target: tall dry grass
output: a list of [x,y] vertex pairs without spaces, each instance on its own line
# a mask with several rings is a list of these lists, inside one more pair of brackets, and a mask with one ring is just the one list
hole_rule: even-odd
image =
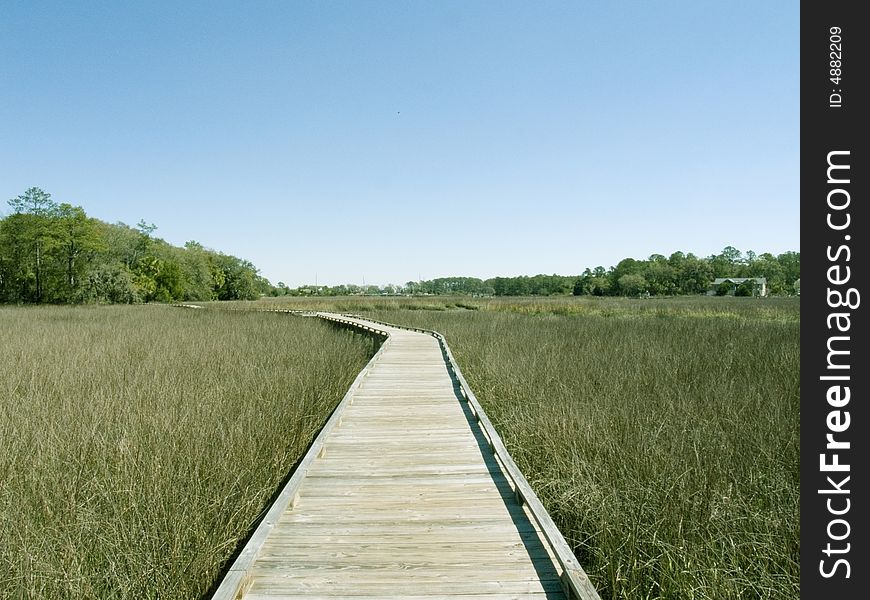
[[606,300],[579,303],[553,302],[542,311],[540,301],[501,302],[478,310],[377,310],[367,313],[385,321],[435,329],[445,334],[463,370],[516,460],[572,546],[604,598],[730,599],[747,598],[796,598],[799,593],[799,299],[775,300],[700,298],[674,301]]
[[85,308],[0,308],[0,598],[199,598],[209,590],[229,558],[371,354],[371,341],[315,320],[275,314],[250,314],[140,306]]
[[[437,329],[446,335],[468,379],[520,465],[589,572],[604,598],[793,598],[799,593],[799,300],[712,298],[657,300],[590,299],[320,298],[238,303],[233,308],[276,307],[364,312],[383,320]],[[189,311],[157,307],[0,309],[0,591],[0,596],[69,598],[198,597],[207,587],[372,350],[370,341],[340,334],[313,320],[241,312]]]

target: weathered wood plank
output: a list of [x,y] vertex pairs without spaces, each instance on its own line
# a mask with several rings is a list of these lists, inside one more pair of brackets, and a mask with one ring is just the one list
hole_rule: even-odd
[[387,588],[417,590],[424,588],[443,596],[458,594],[553,592],[561,592],[561,584],[558,579],[553,578],[503,581],[485,579],[478,571],[478,577],[454,577],[450,574],[425,576],[415,574],[411,572],[398,572],[392,576],[379,572],[370,577],[365,577],[362,570],[347,570],[342,576],[294,577],[292,572],[282,575],[256,574],[246,599],[256,594],[277,594],[283,596],[288,588],[302,591],[309,590],[314,593],[349,594],[363,595],[367,592],[373,595],[381,595]]

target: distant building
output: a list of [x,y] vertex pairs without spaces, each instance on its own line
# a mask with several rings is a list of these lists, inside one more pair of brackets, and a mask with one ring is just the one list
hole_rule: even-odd
[[[767,297],[768,293],[767,279],[763,277],[757,278],[743,278],[735,277],[733,278],[716,278],[708,289],[706,294],[711,296],[716,295],[735,295],[739,286],[748,281],[754,282],[753,296]],[[725,294],[718,293],[722,285],[730,286],[730,290]]]

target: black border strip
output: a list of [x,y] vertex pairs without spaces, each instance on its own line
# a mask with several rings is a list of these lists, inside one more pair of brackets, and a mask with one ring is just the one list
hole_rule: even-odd
[[865,284],[868,265],[864,236],[868,229],[867,202],[868,155],[865,150],[867,113],[870,109],[864,81],[869,67],[866,50],[870,24],[858,18],[858,2],[812,1],[801,4],[801,196],[802,278],[809,282],[802,298],[801,343],[801,595],[806,598],[866,598],[868,566],[866,515],[868,507],[866,455],[868,370],[866,364],[867,332],[863,292],[870,293]]

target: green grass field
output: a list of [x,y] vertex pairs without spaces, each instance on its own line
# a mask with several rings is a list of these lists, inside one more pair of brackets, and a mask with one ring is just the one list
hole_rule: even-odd
[[176,309],[163,306],[0,308],[0,598],[199,598],[211,588],[221,569],[372,353],[371,341],[315,320],[272,314],[250,314]]
[[798,298],[683,298],[643,300],[580,298],[469,299],[465,298],[297,298],[281,303],[291,307],[352,311],[390,322],[434,329],[445,334],[469,381],[517,461],[594,580],[603,598],[793,598],[799,596],[799,340],[800,306]]
[[585,566],[603,598],[795,598],[799,593],[799,302],[793,299],[767,301],[712,298],[673,302],[604,300],[596,304],[542,303],[498,304],[478,310],[378,310],[367,313],[386,321],[435,329],[445,334],[463,370],[511,452]]
[[0,597],[199,597],[219,574],[218,570],[372,351],[369,340],[339,333],[314,320],[243,312],[263,307],[349,311],[396,323],[432,328],[445,334],[464,372],[512,454],[577,553],[603,598],[793,598],[799,595],[799,299],[682,298],[664,299],[283,298],[213,305],[239,312],[140,307],[0,309],[0,540]]

